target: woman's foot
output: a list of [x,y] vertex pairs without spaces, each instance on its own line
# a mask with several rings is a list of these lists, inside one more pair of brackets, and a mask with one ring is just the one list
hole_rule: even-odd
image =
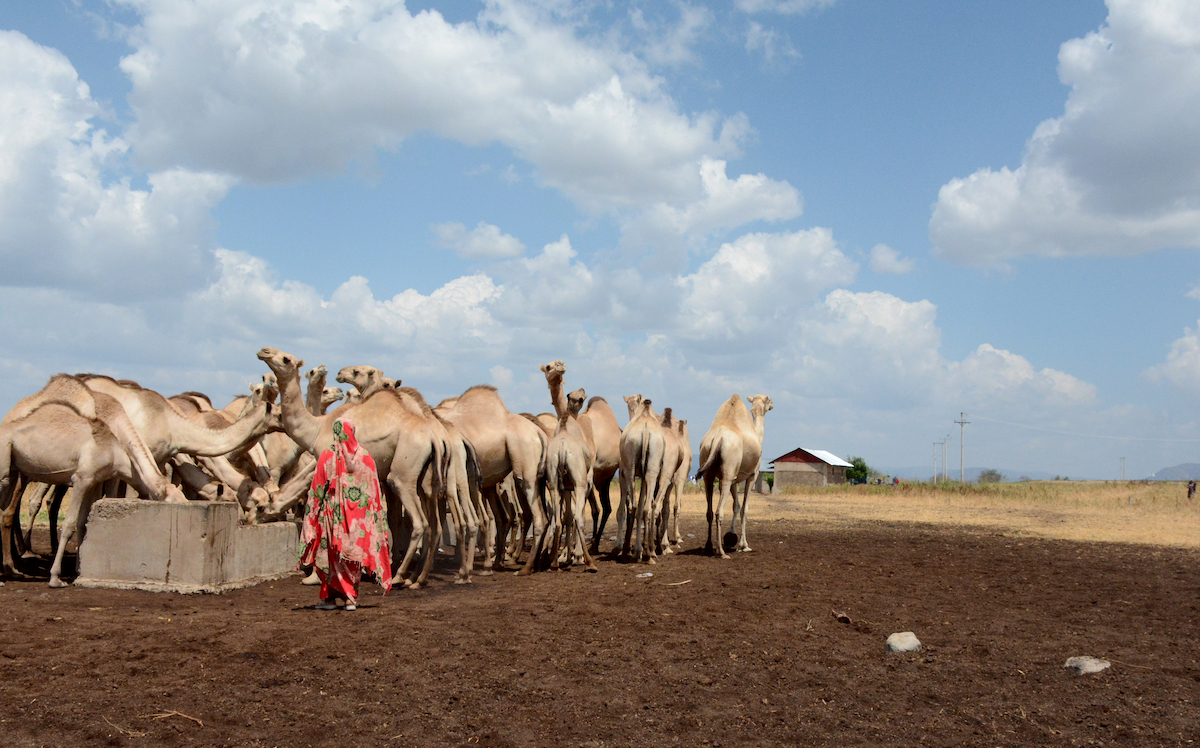
[[344,606],[344,610],[348,612],[355,611],[356,609],[356,605],[354,601],[350,601],[348,600]]
[[332,599],[323,600],[314,607],[318,610],[328,611],[337,609],[337,606],[334,600]]

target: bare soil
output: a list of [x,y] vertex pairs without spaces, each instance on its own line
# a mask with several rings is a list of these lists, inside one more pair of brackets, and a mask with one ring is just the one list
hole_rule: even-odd
[[[686,517],[687,551],[649,567],[602,560],[598,575],[574,570],[517,578],[505,573],[455,587],[448,557],[427,589],[381,595],[368,585],[356,613],[314,611],[317,591],[292,578],[212,597],[74,588],[49,590],[44,579],[8,582],[0,591],[0,724],[6,746],[116,745],[277,746],[666,746],[867,745],[871,746],[1186,745],[1200,739],[1200,553],[1194,549],[1038,539],[988,530],[890,522],[854,522],[838,527],[789,519],[752,522],[748,535],[754,550],[724,561],[702,555],[703,519]],[[1113,667],[1097,675],[1075,676],[1062,666],[1072,655],[1103,656]],[[886,636],[911,629],[926,646],[919,654],[885,654]]]

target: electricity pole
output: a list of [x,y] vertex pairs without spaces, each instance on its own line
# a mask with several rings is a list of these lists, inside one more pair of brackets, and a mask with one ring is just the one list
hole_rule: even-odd
[[933,448],[933,470],[931,480],[935,485],[937,483],[938,475],[938,470],[937,466],[938,462],[938,450],[937,448],[940,442],[932,442]]
[[1121,479],[1123,483],[1126,480],[1125,463],[1126,458],[1121,456]]
[[965,412],[960,412],[960,419],[954,422],[960,424],[960,482],[965,482],[965,467],[963,446],[964,448],[963,439],[965,425],[969,424],[970,422],[965,421]]
[[947,450],[950,437],[949,433],[942,441],[942,466],[943,480],[948,480]]

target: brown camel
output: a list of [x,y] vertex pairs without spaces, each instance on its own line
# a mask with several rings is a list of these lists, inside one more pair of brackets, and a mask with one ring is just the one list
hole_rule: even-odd
[[[740,396],[735,394],[719,408],[712,424],[701,443],[697,478],[703,477],[707,502],[708,535],[706,551],[728,559],[720,534],[726,498],[732,499],[733,515],[733,531],[739,530],[736,550],[744,552],[750,551],[746,538],[746,506],[750,489],[758,473],[761,460],[765,413],[774,408],[769,396],[759,394],[750,398],[751,408],[747,409]],[[720,481],[720,490],[715,516],[713,505],[713,481]],[[737,484],[744,481],[743,496],[739,512]]]

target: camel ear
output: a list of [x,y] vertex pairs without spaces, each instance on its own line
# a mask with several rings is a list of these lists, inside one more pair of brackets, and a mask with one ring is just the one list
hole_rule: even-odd
[[296,368],[298,369],[298,370],[302,368],[306,362],[302,359],[297,362]]
[[544,373],[548,373],[550,368],[550,365],[546,364],[544,364],[539,367],[542,372]]

